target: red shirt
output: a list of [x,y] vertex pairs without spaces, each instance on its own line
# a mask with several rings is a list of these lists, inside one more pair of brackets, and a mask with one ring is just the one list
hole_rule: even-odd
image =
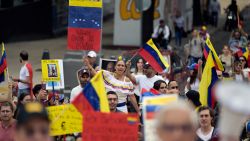
[[6,127],[3,126],[1,122],[0,123],[0,141],[14,141],[14,134],[16,126],[16,121],[13,119],[12,123],[8,126]]

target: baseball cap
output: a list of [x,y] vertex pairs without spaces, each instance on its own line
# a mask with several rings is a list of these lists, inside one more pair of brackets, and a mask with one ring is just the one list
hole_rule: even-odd
[[87,68],[83,68],[79,70],[78,75],[81,76],[84,74],[86,74],[90,75],[90,73],[88,69]]
[[144,69],[148,69],[151,65],[147,62],[146,62],[143,67]]
[[95,51],[89,51],[87,55],[89,57],[94,58],[92,57],[97,57],[97,55]]
[[28,122],[33,118],[40,118],[45,120],[49,122],[50,121],[48,115],[47,111],[46,110],[41,103],[35,102],[30,102],[32,103],[27,103],[23,105],[20,105],[20,108],[17,115],[17,125],[19,126],[24,124]]

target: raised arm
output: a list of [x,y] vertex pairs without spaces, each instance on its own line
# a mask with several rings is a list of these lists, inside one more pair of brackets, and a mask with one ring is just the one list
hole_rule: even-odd
[[136,80],[135,76],[132,75],[130,71],[131,67],[131,60],[128,60],[126,64],[126,72],[125,72],[127,77],[128,77],[133,84],[136,84]]

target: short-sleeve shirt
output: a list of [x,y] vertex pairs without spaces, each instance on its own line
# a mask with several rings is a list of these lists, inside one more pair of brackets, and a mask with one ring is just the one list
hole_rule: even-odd
[[14,122],[9,126],[7,127],[3,127],[2,123],[0,121],[0,141],[14,141],[14,139],[13,135],[15,131],[16,123],[16,121],[12,121]]
[[133,95],[134,93],[134,86],[132,82],[130,81],[128,82],[124,80],[125,81],[118,80],[114,77],[112,73],[107,71],[103,71],[103,77],[105,85],[106,91],[109,92],[107,91],[112,91],[116,92],[116,93],[118,96],[118,103],[121,103],[126,102],[126,99],[128,95]]
[[149,91],[152,87],[153,89],[154,82],[156,82],[158,80],[163,80],[163,78],[157,75],[156,75],[151,78],[149,78],[145,75],[139,75],[135,77],[136,79],[136,84],[140,85],[139,86],[139,90],[142,91],[140,90],[145,89]]
[[[26,80],[26,77],[29,77],[30,75],[28,70],[25,64],[24,67],[23,65],[20,71],[19,78],[21,80]],[[29,84],[25,84],[20,82],[18,84],[18,88],[21,89],[25,89],[29,88]]]

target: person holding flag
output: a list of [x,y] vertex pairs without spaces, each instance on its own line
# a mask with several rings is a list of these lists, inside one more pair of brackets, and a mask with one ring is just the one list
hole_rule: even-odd
[[3,42],[2,44],[2,54],[0,62],[0,83],[4,81],[5,81],[5,73],[7,70],[7,62],[6,53]]
[[32,94],[32,90],[33,86],[32,82],[33,76],[33,72],[31,64],[28,62],[28,58],[29,56],[27,51],[21,51],[20,56],[20,63],[23,65],[20,71],[20,73],[19,78],[17,78],[11,77],[11,78],[14,82],[18,82],[18,96],[19,98],[22,93],[27,93]]

